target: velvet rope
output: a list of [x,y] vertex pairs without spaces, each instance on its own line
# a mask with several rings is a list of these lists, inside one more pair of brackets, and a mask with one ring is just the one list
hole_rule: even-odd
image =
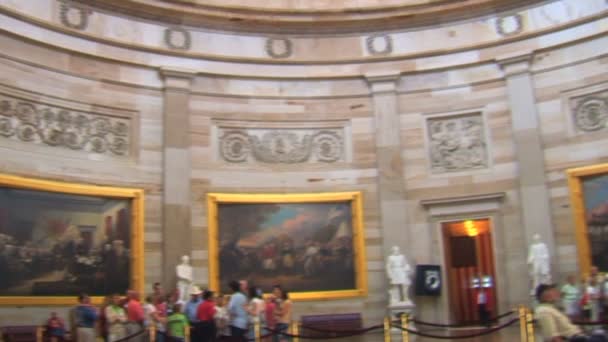
[[[454,327],[464,327],[476,325],[481,325],[484,323],[480,321],[469,322],[471,323],[453,324],[444,324],[428,322],[413,319],[409,321],[419,325],[423,325],[437,327],[443,327],[447,328]],[[498,320],[511,315],[514,314],[514,311],[510,311],[489,319],[488,321],[493,321]],[[398,321],[393,321],[399,324],[400,322]]]
[[306,329],[318,332],[332,334],[355,334],[362,331],[367,331],[368,328],[364,328],[352,330],[333,330],[320,328],[309,326],[301,325],[301,329]]
[[423,337],[441,339],[461,339],[478,337],[488,335],[503,329],[510,326],[515,323],[519,321],[519,318],[515,318],[502,325],[493,328],[489,328],[477,333],[469,334],[465,334],[454,336],[447,336],[425,333],[415,330],[407,329],[397,325],[392,325],[392,327],[406,331],[411,334],[418,335]]
[[282,335],[288,337],[294,338],[311,339],[316,340],[335,339],[355,336],[364,334],[370,331],[378,329],[383,327],[383,325],[375,325],[370,327],[358,330],[355,332],[348,332],[336,331],[332,332],[336,336],[316,336],[296,335],[281,331],[265,328],[268,330],[274,335]]
[[585,325],[608,325],[608,320],[603,320],[605,321],[573,321],[571,322],[575,325],[587,326]]
[[140,335],[142,335],[148,331],[145,329],[143,329],[133,334],[127,336],[123,338],[119,339],[113,342],[123,342],[127,341],[132,338],[137,337]]

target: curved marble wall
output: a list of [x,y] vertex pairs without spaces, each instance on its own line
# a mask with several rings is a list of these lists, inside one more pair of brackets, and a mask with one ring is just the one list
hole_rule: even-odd
[[[494,226],[501,312],[528,299],[525,264],[527,238],[538,229],[551,245],[557,280],[577,270],[576,247],[564,169],[607,161],[608,135],[605,101],[608,95],[606,2],[598,0],[545,2],[516,11],[433,27],[377,33],[271,36],[175,27],[84,6],[77,2],[47,0],[31,1],[0,0],[0,172],[86,183],[144,188],[146,192],[146,283],[173,281],[172,269],[180,254],[190,253],[198,282],[207,283],[206,196],[208,192],[299,192],[363,190],[370,292],[365,299],[297,303],[297,312],[363,311],[367,323],[377,323],[385,313],[386,303],[384,261],[386,246],[399,243],[414,263],[443,263],[438,222],[469,217],[492,217]],[[100,143],[76,149],[42,139],[28,139],[24,124],[11,115],[21,107],[37,111],[66,112],[91,120],[106,120],[125,129]],[[327,144],[327,154],[313,153],[309,159],[287,160],[271,155],[260,156],[230,151],[242,136],[262,136],[269,133],[316,136]],[[448,320],[447,294],[438,299],[418,299],[419,316],[425,320]],[[21,322],[46,317],[46,308],[2,308],[0,314],[2,322]],[[601,109],[603,117],[582,120],[591,105]],[[439,147],[449,142],[457,152],[447,153]],[[450,126],[456,134],[442,134]]]

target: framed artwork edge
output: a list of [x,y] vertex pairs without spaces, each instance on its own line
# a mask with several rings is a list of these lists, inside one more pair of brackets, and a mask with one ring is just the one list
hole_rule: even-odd
[[356,289],[329,291],[290,292],[290,299],[297,301],[305,301],[339,299],[362,297],[368,296],[368,289],[364,230],[363,221],[363,204],[361,191],[343,192],[303,193],[286,194],[266,193],[247,194],[229,193],[208,193],[207,198],[209,269],[209,288],[218,293],[221,289],[219,276],[218,203],[249,203],[253,204],[268,203],[319,203],[351,201],[352,205],[353,245]]
[[[45,191],[63,194],[83,195],[116,198],[121,199],[130,199],[132,207],[130,236],[131,242],[131,272],[130,287],[143,294],[144,288],[144,221],[145,196],[144,189],[102,186],[79,183],[74,183],[25,177],[0,173],[0,186],[4,186],[27,190]],[[77,295],[73,296],[0,296],[0,306],[56,306],[73,305],[77,303]],[[100,296],[91,296],[92,303],[97,305],[102,304],[104,298]]]
[[586,219],[586,213],[584,201],[584,196],[582,186],[582,177],[598,175],[608,172],[608,163],[598,164],[574,168],[566,170],[568,186],[570,193],[570,201],[572,208],[573,218],[575,226],[575,234],[577,245],[578,255],[578,259],[581,275],[584,277],[588,276],[592,265],[590,247],[588,239],[588,233]]

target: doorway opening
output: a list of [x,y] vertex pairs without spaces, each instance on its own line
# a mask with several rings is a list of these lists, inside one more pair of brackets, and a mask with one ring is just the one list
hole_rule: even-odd
[[445,222],[441,223],[444,244],[445,266],[448,283],[448,294],[452,320],[458,324],[473,324],[483,320],[483,310],[479,310],[479,304],[484,303],[486,317],[495,317],[497,313],[497,298],[495,260],[490,218]]

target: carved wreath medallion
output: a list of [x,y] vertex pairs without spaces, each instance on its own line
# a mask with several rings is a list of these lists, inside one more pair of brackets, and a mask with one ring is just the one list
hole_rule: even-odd
[[596,131],[608,127],[608,99],[594,96],[590,96],[581,100],[574,110],[574,123],[579,130],[586,132]]

